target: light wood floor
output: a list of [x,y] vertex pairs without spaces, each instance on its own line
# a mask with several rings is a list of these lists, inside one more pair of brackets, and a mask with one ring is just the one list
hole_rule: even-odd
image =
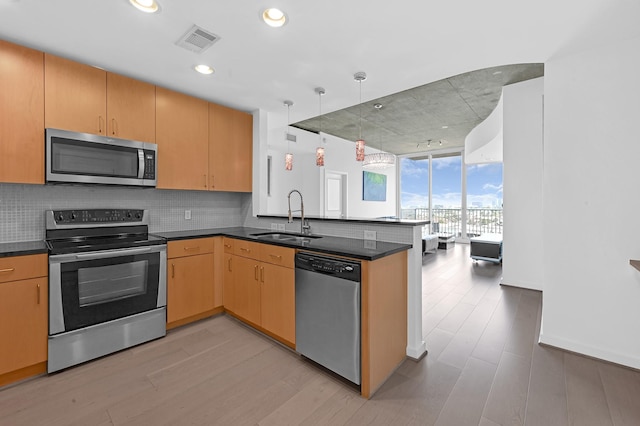
[[468,246],[456,244],[454,249],[424,256],[423,269],[424,331],[429,352],[421,362],[406,361],[370,401],[360,398],[357,392],[303,360],[290,351],[257,334],[224,315],[172,331],[167,337],[49,376],[40,377],[0,390],[0,425],[285,425],[289,424],[360,425],[546,425],[640,425],[640,372],[577,356],[536,344],[540,324],[541,296],[538,292],[500,286],[501,266],[483,262],[473,263],[468,257]]

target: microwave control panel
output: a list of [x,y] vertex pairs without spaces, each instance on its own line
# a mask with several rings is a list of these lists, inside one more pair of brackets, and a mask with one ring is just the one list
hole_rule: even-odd
[[156,169],[155,152],[148,150],[144,150],[144,170],[143,179],[147,179],[154,180],[156,179]]

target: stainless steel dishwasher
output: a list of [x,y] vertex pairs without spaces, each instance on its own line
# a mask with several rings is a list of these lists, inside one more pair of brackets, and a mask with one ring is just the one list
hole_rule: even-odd
[[302,252],[297,254],[295,260],[296,333],[296,349],[299,353],[356,384],[361,384],[360,317],[361,304],[360,299],[361,266],[359,262]]

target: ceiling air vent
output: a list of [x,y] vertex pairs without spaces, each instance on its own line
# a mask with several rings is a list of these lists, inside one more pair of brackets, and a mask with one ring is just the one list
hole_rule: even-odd
[[212,45],[219,40],[220,37],[195,25],[184,34],[176,43],[176,45],[197,53],[202,53]]

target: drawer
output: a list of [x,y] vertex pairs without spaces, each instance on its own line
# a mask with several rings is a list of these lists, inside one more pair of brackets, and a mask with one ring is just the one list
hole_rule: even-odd
[[209,253],[213,253],[214,249],[213,237],[208,238],[200,238],[183,240],[173,241],[169,241],[167,245],[167,258],[173,258],[189,256]]
[[223,237],[223,242],[224,252],[229,254],[233,254],[234,252],[234,244],[236,240],[231,238]]
[[290,248],[267,244],[260,244],[260,256],[259,260],[264,262],[282,266],[290,268],[294,268],[294,259],[295,249]]
[[48,261],[47,254],[38,254],[36,255],[14,256],[0,258],[0,282],[4,282],[20,280],[39,277],[46,277],[48,274]]
[[233,254],[240,256],[258,260],[260,259],[260,252],[259,254],[261,244],[259,243],[248,241],[236,239],[233,243]]

